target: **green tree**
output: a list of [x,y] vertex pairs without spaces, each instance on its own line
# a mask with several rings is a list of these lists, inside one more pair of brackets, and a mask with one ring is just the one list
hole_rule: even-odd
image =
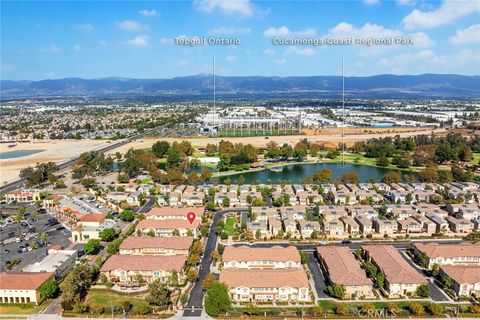
[[425,298],[430,296],[430,290],[427,284],[422,284],[417,288],[416,293],[418,296],[423,297]]
[[401,182],[401,175],[397,172],[391,171],[383,176],[382,178],[382,182],[388,184],[397,183]]
[[224,197],[222,200],[222,205],[225,207],[229,207],[230,205],[230,199],[228,197]]
[[385,276],[384,274],[380,272],[380,274],[379,272],[376,278],[376,283],[379,289],[380,288],[384,288]]
[[69,272],[60,285],[60,288],[62,293],[61,297],[62,297],[61,303],[63,308],[67,310],[72,310],[73,306],[79,303],[83,300],[86,295],[88,289],[92,284],[95,273],[89,265],[85,264],[78,264]]
[[389,159],[385,157],[382,157],[377,160],[376,165],[382,167],[386,167],[390,165],[390,163]]
[[89,239],[84,248],[84,253],[88,255],[97,252],[98,248],[100,247],[100,243],[99,240],[95,239]]
[[99,237],[104,241],[109,242],[113,240],[116,236],[117,234],[115,229],[113,228],[105,228],[99,232]]
[[202,284],[202,288],[205,290],[206,290],[210,289],[213,284],[217,281],[215,277],[212,273],[209,273],[205,278]]
[[301,263],[304,264],[306,264],[308,261],[308,252],[304,251],[299,251],[301,259]]
[[342,182],[346,184],[355,184],[359,183],[359,177],[357,173],[352,171],[353,172],[347,172],[342,175]]
[[52,279],[47,281],[40,287],[39,292],[42,300],[45,299],[50,299],[55,297],[58,292],[59,287],[56,281]]
[[207,291],[205,301],[205,308],[207,313],[211,316],[216,317],[221,314],[231,310],[232,308],[229,294],[227,285],[223,283],[215,282]]
[[327,290],[330,296],[340,299],[343,299],[345,296],[346,289],[343,285],[335,284],[334,284],[327,287]]
[[120,213],[120,215],[121,219],[125,221],[129,222],[133,221],[135,217],[132,211],[128,210],[125,210]]
[[417,316],[424,315],[425,313],[425,309],[422,304],[416,303],[411,303],[409,307],[411,312],[415,315]]
[[166,141],[156,141],[152,146],[152,151],[157,158],[162,158],[168,151],[170,147],[170,144]]
[[153,281],[148,285],[149,293],[146,298],[147,302],[154,305],[161,306],[166,306],[169,304],[170,300],[170,292],[165,284],[162,283],[160,279],[156,279]]

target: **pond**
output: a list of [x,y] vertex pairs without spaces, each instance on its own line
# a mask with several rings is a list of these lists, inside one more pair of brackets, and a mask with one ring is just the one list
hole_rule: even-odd
[[40,149],[35,149],[33,150],[18,150],[2,152],[0,154],[0,159],[10,159],[23,157],[35,154],[46,150]]
[[316,172],[323,169],[329,169],[332,173],[331,180],[340,179],[344,173],[353,171],[357,173],[361,182],[367,182],[372,178],[379,182],[380,182],[382,177],[392,170],[364,165],[328,163],[306,163],[302,164],[295,164],[278,167],[281,171],[277,172],[266,169],[266,170],[250,172],[238,173],[226,176],[219,177],[219,182],[222,183],[229,177],[233,183],[242,175],[243,175],[246,184],[253,184],[258,180],[262,183],[276,183],[280,180],[284,181],[287,180],[294,184],[297,183],[304,183],[305,179],[312,176]]

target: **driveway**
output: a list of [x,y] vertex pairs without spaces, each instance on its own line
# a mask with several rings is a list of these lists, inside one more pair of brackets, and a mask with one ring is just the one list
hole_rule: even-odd
[[319,298],[321,299],[324,298],[330,298],[326,292],[327,288],[326,282],[317,260],[313,252],[308,252],[308,263],[307,261],[308,268],[313,279],[315,285],[315,289]]

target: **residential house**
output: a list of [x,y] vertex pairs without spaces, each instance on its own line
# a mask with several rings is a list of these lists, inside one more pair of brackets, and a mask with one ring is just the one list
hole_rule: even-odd
[[428,269],[432,269],[433,265],[437,264],[441,266],[446,265],[475,265],[480,266],[480,243],[475,244],[465,243],[446,244],[430,243],[413,243],[414,254],[419,256],[420,252],[426,256],[428,263]]
[[283,247],[279,246],[273,246],[268,248],[260,247],[238,246],[240,247],[226,246],[222,257],[223,269],[228,269],[232,268],[237,269],[292,269],[300,269],[302,266],[300,256],[296,247],[292,246]]
[[373,226],[376,232],[382,235],[386,235],[390,236],[396,233],[398,229],[397,223],[395,221],[389,220],[373,219]]
[[410,217],[409,218],[401,219],[397,220],[398,228],[398,232],[401,233],[418,233],[422,232],[422,224],[418,221]]
[[448,223],[451,230],[456,233],[469,233],[473,231],[473,226],[474,228],[473,222],[470,221],[465,219],[458,219],[450,216],[446,219]]
[[434,222],[436,226],[436,233],[444,233],[449,231],[449,225],[447,221],[441,216],[436,214],[426,214],[425,216],[430,220]]
[[384,290],[391,296],[399,296],[401,297],[415,294],[416,291],[420,285],[423,285],[428,283],[426,278],[419,273],[402,257],[395,247],[387,245],[369,245],[365,246],[362,246],[367,258],[371,261],[378,267],[379,271],[385,275],[385,283]]
[[344,227],[342,222],[338,219],[334,219],[326,221],[328,220],[323,221],[323,226],[325,235],[330,236],[342,236],[344,233]]
[[107,228],[111,228],[118,229],[118,226],[115,220],[107,219],[107,215],[102,213],[97,214],[86,214],[80,217],[76,223],[75,227],[73,228],[71,238],[73,242],[86,242],[91,239],[100,239],[100,232]]
[[193,237],[183,237],[179,236],[165,237],[137,236],[130,236],[124,240],[120,246],[119,251],[120,255],[168,255],[166,256],[175,255],[188,255],[189,249],[193,242]]
[[458,296],[463,296],[467,297],[473,295],[478,297],[480,294],[480,266],[441,266],[441,274],[447,275],[451,278],[453,283],[452,288]]
[[[321,227],[319,223],[320,222],[315,221],[299,220],[298,222],[300,230],[300,234],[305,238],[310,238],[313,232],[314,232],[318,235],[319,235],[321,231]],[[342,226],[342,232],[343,230],[343,224]]]
[[365,235],[372,234],[373,232],[373,224],[372,220],[365,216],[357,216],[353,219],[359,224],[360,229],[360,233],[365,236]]
[[361,267],[353,255],[349,248],[341,246],[324,246],[315,248],[325,275],[328,277],[328,282],[331,284],[342,285],[345,289],[345,297],[349,298],[353,297],[358,298],[371,297],[375,297],[373,290],[373,284],[371,280],[367,278],[365,271]]
[[345,228],[349,235],[354,236],[359,235],[360,233],[360,225],[356,222],[354,218],[350,216],[346,216],[342,218],[342,220],[345,224]]

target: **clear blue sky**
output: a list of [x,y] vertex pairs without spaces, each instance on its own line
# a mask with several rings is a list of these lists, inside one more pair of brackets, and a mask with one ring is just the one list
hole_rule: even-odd
[[[70,77],[95,78],[111,76],[138,78],[165,78],[211,72],[213,51],[217,58],[217,73],[224,75],[338,75],[341,71],[341,51],[345,54],[346,75],[446,73],[478,75],[480,66],[480,1],[365,0],[351,1],[307,1],[196,0],[192,1],[117,1],[1,1],[1,78],[14,80],[27,79],[33,80]],[[276,35],[291,37],[413,37],[416,42],[414,46],[274,46],[271,40]],[[237,37],[242,42],[237,46],[210,46],[184,47],[173,44],[171,39],[182,35],[205,37]]]

